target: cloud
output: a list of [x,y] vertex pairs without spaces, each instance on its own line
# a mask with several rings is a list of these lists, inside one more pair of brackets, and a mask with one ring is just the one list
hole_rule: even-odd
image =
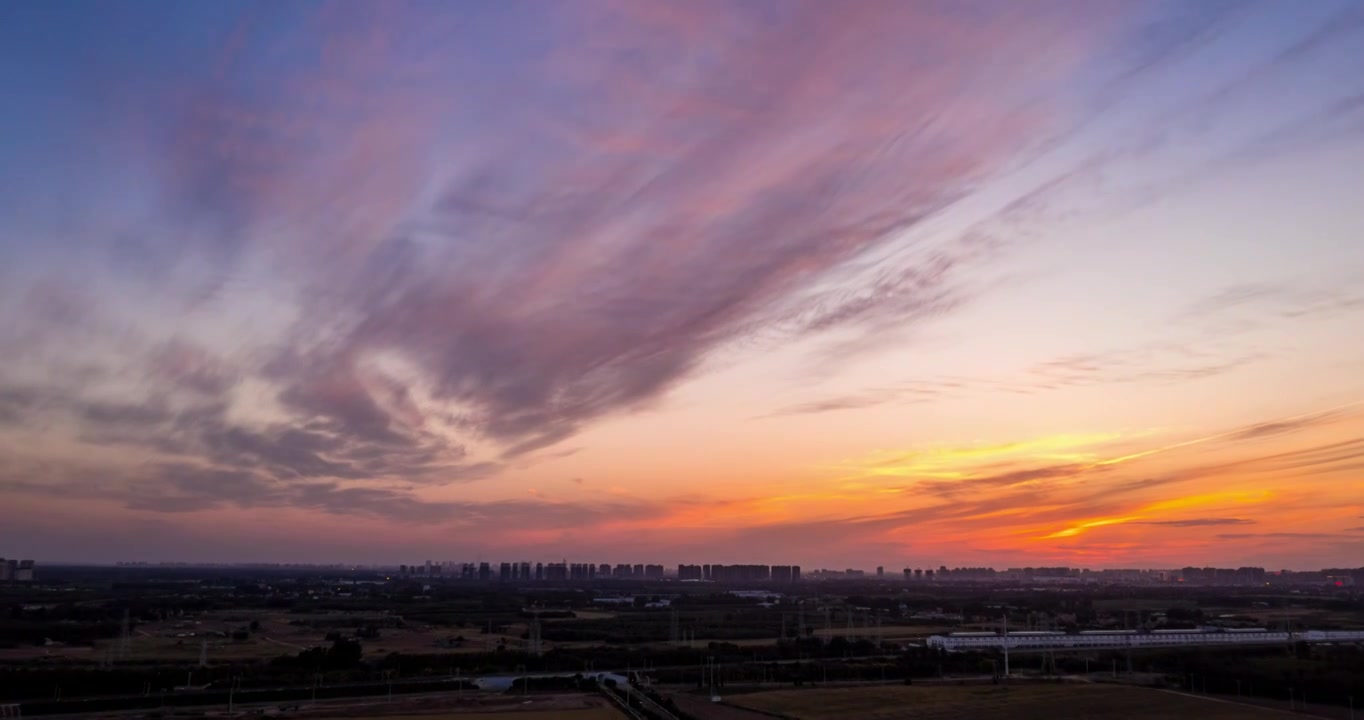
[[37,400],[37,394],[33,389],[14,387],[0,387],[0,425],[11,423],[17,424]]
[[1330,422],[1341,417],[1344,412],[1337,410],[1332,410],[1293,418],[1286,420],[1261,423],[1249,426],[1233,434],[1229,439],[1238,440],[1256,439],[1269,436],[1295,432],[1312,426]]
[[[933,221],[1069,134],[1090,112],[1070,87],[1097,85],[1095,52],[1118,47],[1124,80],[1195,41],[1207,17],[1157,28],[1114,22],[1132,11],[1117,3],[1001,4],[985,14],[963,6],[891,2],[834,8],[818,1],[753,5],[609,3],[543,10],[529,34],[520,8],[434,14],[398,5],[296,12],[264,8],[232,29],[205,55],[180,47],[211,47],[211,27],[184,45],[164,23],[181,56],[138,67],[98,34],[80,39],[102,78],[100,112],[66,112],[109,161],[79,156],[84,175],[118,177],[130,197],[79,192],[79,219],[48,234],[55,249],[44,274],[15,262],[0,337],[6,356],[0,423],[36,434],[30,419],[51,411],[91,457],[134,457],[93,488],[85,459],[52,458],[33,474],[55,490],[159,513],[283,507],[429,523],[542,520],[572,528],[632,507],[432,501],[433,486],[486,479],[531,462],[601,418],[651,407],[721,352],[743,342],[829,341],[850,352],[954,310],[988,288],[974,272],[999,236],[1039,211],[1054,185],[1020,197],[967,236],[927,243]],[[1021,393],[1104,382],[1185,381],[1230,372],[1254,358],[1190,357],[1170,348],[1140,348],[1057,358],[1002,380],[938,378],[792,405],[778,414],[809,414],[997,390]],[[926,484],[927,495],[1007,487],[1010,499],[1053,499],[1070,512],[1107,510],[1110,501],[1087,492],[1066,499],[1045,481],[1070,479],[1079,465],[983,469],[962,483]],[[1005,502],[983,501],[854,522],[854,527],[1009,510]],[[1333,462],[1355,451],[1347,447],[1292,462]],[[1084,163],[1057,175],[1067,183],[1090,176]],[[32,478],[8,487],[34,493]]]
[[[835,14],[818,4],[792,3],[767,16],[749,9],[704,5],[666,13],[614,5],[547,18],[549,27],[570,27],[548,61],[512,45],[498,65],[517,87],[516,103],[476,82],[442,82],[471,95],[438,100],[421,85],[443,66],[439,51],[419,63],[403,48],[447,44],[417,17],[398,12],[364,21],[340,19],[301,43],[349,49],[304,69],[274,67],[249,97],[234,90],[241,77],[255,77],[287,33],[244,27],[210,79],[194,78],[172,120],[171,144],[150,146],[176,191],[177,217],[213,224],[213,237],[236,258],[252,256],[262,226],[311,228],[289,246],[273,249],[308,295],[292,344],[272,366],[284,403],[302,414],[322,408],[348,431],[372,436],[384,426],[362,395],[341,388],[364,358],[396,354],[407,364],[403,382],[424,385],[436,401],[460,408],[469,429],[513,457],[558,443],[599,417],[649,406],[723,345],[760,331],[797,337],[929,317],[953,307],[961,291],[957,253],[939,253],[914,266],[883,273],[857,291],[810,292],[816,282],[949,206],[1056,128],[1064,109],[1039,107],[1033,95],[1081,70],[1095,31],[1108,27],[1110,9],[1061,12],[1060,6],[980,15],[890,2]],[[179,347],[160,362],[177,368],[180,381],[208,389],[230,384],[243,373],[202,368]],[[476,145],[439,137],[443,124],[476,123],[484,132]],[[1010,47],[1028,60],[1001,66],[986,59]],[[672,64],[683,49],[702,60],[694,69]],[[449,164],[433,163],[429,147],[451,147]],[[478,77],[453,56],[448,73]],[[1001,91],[962,92],[984,78]]]
[[1218,539],[1229,540],[1266,539],[1335,539],[1338,535],[1327,533],[1272,532],[1271,532],[1269,533],[1251,534],[1233,533],[1216,535]]
[[595,526],[622,516],[648,519],[664,512],[664,505],[621,501],[581,503],[550,502],[542,499],[465,502],[429,500],[410,490],[330,481],[280,479],[254,470],[229,469],[186,463],[165,463],[139,468],[136,472],[51,467],[44,482],[23,479],[33,467],[17,469],[0,468],[0,491],[51,498],[86,499],[117,503],[131,510],[174,515],[227,508],[248,509],[302,508],[339,516],[371,517],[399,523],[457,527],[468,531],[493,533],[507,529],[509,522],[519,526],[555,528],[581,528]]
[[154,349],[148,363],[149,373],[164,381],[209,397],[218,397],[227,392],[238,380],[230,368],[203,348],[181,338],[175,338]]
[[897,385],[872,388],[859,392],[788,405],[762,417],[814,414],[887,405],[911,405],[964,396],[999,393],[1033,395],[1067,388],[1114,384],[1143,383],[1167,384],[1196,381],[1233,372],[1262,359],[1258,353],[1227,359],[1190,357],[1189,347],[1162,343],[1105,353],[1062,356],[997,377],[942,376],[919,379]]
[[1255,520],[1239,518],[1193,518],[1188,519],[1161,521],[1136,521],[1132,524],[1163,526],[1179,528],[1234,525],[1246,525],[1257,524]]
[[1091,465],[1067,463],[1063,464],[1016,470],[992,474],[965,477],[959,480],[924,482],[916,484],[914,488],[945,496],[952,496],[961,492],[1000,487],[1012,487],[1039,481],[1072,477],[1095,468]]
[[1177,319],[1181,321],[1203,321],[1206,328],[1220,334],[1244,332],[1248,329],[1272,323],[1310,319],[1317,320],[1364,309],[1364,296],[1357,291],[1360,281],[1358,274],[1334,272],[1328,276],[1316,278],[1310,287],[1299,284],[1252,284],[1231,286],[1191,304]]

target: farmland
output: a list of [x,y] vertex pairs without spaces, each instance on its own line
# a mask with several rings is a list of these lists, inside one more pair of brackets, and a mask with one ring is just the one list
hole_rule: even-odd
[[1114,720],[1172,720],[1195,717],[1201,720],[1253,720],[1283,716],[1281,712],[1142,688],[1086,684],[1048,684],[1044,685],[925,687],[888,686],[764,692],[728,697],[726,703],[793,720],[836,720],[855,717],[867,720],[954,720],[958,718],[1007,718],[1011,720],[1052,720],[1056,718],[1104,718]]
[[[46,569],[44,583],[0,586],[0,701],[21,702],[25,716],[111,709],[226,705],[235,691],[237,703],[288,702],[456,692],[466,705],[504,693],[506,682],[480,685],[479,678],[537,674],[556,675],[521,684],[512,694],[529,695],[539,713],[591,708],[541,705],[548,694],[586,691],[580,676],[594,671],[637,672],[690,707],[690,693],[709,681],[737,703],[764,701],[733,691],[744,687],[825,692],[832,684],[912,682],[916,685],[863,689],[862,694],[911,693],[876,707],[911,708],[923,718],[961,691],[988,716],[991,700],[1025,707],[1044,687],[932,689],[925,684],[985,680],[1001,670],[1001,658],[991,653],[944,653],[924,642],[926,634],[994,628],[1006,613],[1013,628],[1072,631],[1139,626],[1145,630],[1213,624],[1338,629],[1364,627],[1364,598],[1346,589],[1253,588],[956,586],[884,580],[804,583],[754,592],[752,588],[664,581],[535,582],[515,583],[396,578],[376,571],[266,568],[71,568]],[[1015,655],[1010,666],[1014,677],[1040,678],[1057,674],[1097,680],[1143,678],[1163,687],[1284,702],[1291,694],[1342,708],[1363,695],[1364,650],[1354,645],[1157,649],[1123,654],[1107,651]],[[757,715],[757,711],[708,704],[701,717]],[[1075,703],[1106,700],[1084,686],[1067,686]],[[459,713],[526,710],[515,701],[495,708],[466,706]],[[412,716],[453,711],[444,707],[407,708]],[[1150,707],[1188,702],[1170,694]]]
[[[459,712],[425,715],[401,715],[402,720],[620,720],[625,717],[622,713],[613,708],[603,705],[588,708],[568,709],[536,709],[467,713]],[[347,718],[344,720],[392,720],[393,715],[358,718]],[[318,720],[332,720],[326,717]]]

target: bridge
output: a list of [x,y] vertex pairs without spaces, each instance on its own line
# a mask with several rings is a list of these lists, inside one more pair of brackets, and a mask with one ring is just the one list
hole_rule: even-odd
[[1070,649],[1102,649],[1163,648],[1197,646],[1286,644],[1299,642],[1314,643],[1349,643],[1364,642],[1364,631],[1328,631],[1316,630],[1293,632],[1253,628],[1242,629],[1158,630],[1149,632],[1127,631],[1085,631],[1073,634],[1046,631],[998,633],[955,633],[944,636],[931,636],[927,642],[930,647],[942,648],[950,652],[993,649],[1016,651],[1044,651]]

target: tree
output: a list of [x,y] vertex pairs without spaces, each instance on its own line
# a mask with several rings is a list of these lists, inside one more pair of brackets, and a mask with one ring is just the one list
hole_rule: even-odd
[[326,662],[329,667],[340,669],[352,667],[360,662],[363,653],[360,643],[350,639],[337,639],[326,653]]

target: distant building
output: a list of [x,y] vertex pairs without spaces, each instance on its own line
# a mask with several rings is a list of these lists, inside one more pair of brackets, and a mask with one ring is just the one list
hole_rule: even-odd
[[710,566],[710,579],[716,582],[739,582],[766,581],[771,578],[771,568],[766,565],[714,565]]
[[703,579],[703,571],[701,565],[693,565],[683,564],[678,567],[677,577],[679,581],[699,581]]
[[478,570],[478,579],[483,582],[489,582],[492,578],[492,573],[490,564],[487,562],[480,562]]
[[884,579],[885,574],[883,566],[877,566],[876,571],[876,575],[878,579]]

